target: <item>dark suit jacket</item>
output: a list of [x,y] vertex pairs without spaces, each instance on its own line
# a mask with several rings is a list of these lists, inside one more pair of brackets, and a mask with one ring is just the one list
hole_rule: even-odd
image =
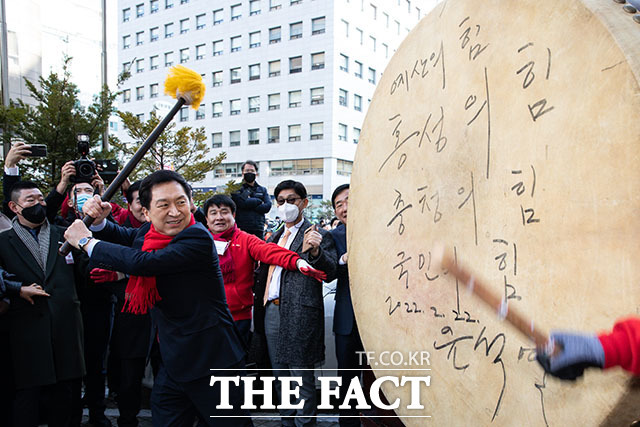
[[201,224],[197,223],[176,235],[166,248],[153,252],[145,252],[141,250],[149,224],[145,224],[138,229],[130,229],[108,222],[103,231],[94,233],[97,238],[105,239],[94,246],[91,258],[92,262],[101,268],[119,271],[132,275],[156,277],[158,291],[161,299],[151,311],[151,316],[158,329],[160,353],[167,372],[176,381],[187,382],[208,376],[212,368],[228,368],[240,362],[244,356],[244,351],[226,302],[225,293],[217,255],[211,235]]
[[[335,298],[336,304],[335,304],[333,328],[334,333],[341,335],[348,335],[352,332],[355,322],[355,318],[350,291],[348,269],[348,265],[337,265],[337,282]],[[336,245],[338,261],[343,254],[347,252],[346,235],[346,226],[340,223],[336,228],[330,231]]]
[[[281,363],[286,363],[294,365],[311,365],[324,361],[324,319],[323,288],[321,283],[296,271],[283,270],[281,275],[280,294],[280,326],[276,359]],[[290,250],[297,253],[315,268],[325,272],[329,282],[335,278],[337,260],[335,246],[332,238],[326,231],[319,229],[323,237],[318,257],[312,259],[308,253],[301,253],[304,235],[304,231],[312,225],[306,218],[290,246]],[[264,310],[263,301],[269,264],[262,264],[258,272],[258,278],[256,286],[254,312],[257,331],[264,333]],[[268,241],[277,243],[286,227],[281,227]]]
[[10,324],[10,343],[13,361],[15,380],[18,388],[25,388],[51,384],[64,380],[79,378],[84,375],[82,320],[75,285],[76,280],[82,280],[80,272],[75,269],[73,264],[67,264],[64,257],[57,255],[58,242],[64,240],[62,228],[51,225],[50,245],[46,273],[42,272],[36,261],[12,228],[0,234],[0,266],[17,277],[25,285],[36,283],[41,285],[50,296],[34,298],[34,306],[18,296],[12,298],[8,316]]

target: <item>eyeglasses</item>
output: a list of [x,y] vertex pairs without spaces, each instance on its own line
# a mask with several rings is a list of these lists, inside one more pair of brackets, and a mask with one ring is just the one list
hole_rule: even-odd
[[284,204],[285,202],[290,204],[294,204],[296,201],[301,199],[301,197],[297,197],[291,196],[286,199],[280,198],[276,200],[276,201],[279,206]]

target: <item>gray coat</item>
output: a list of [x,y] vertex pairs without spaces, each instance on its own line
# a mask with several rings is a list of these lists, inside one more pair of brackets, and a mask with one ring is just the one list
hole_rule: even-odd
[[[283,270],[281,275],[280,292],[280,327],[276,359],[280,363],[295,365],[312,365],[324,361],[324,321],[323,288],[322,284],[315,280],[296,271]],[[301,253],[305,231],[312,225],[306,218],[291,244],[290,249],[298,254],[315,268],[325,272],[327,276],[327,281],[333,281],[336,274],[337,256],[334,241],[330,234],[321,229],[317,230],[323,235],[319,256],[315,258],[310,257],[309,253]],[[263,298],[269,266],[263,263],[258,272],[258,278],[255,291],[256,301],[254,308],[256,331],[264,333],[264,315]],[[277,243],[285,228],[284,226],[267,241]]]

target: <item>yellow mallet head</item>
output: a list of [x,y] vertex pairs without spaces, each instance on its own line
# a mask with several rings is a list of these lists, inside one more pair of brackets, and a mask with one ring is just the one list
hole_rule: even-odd
[[168,76],[165,82],[165,86],[164,93],[176,99],[181,98],[185,100],[186,105],[190,105],[193,109],[197,110],[205,94],[205,85],[200,74],[181,65],[178,65],[171,68]]

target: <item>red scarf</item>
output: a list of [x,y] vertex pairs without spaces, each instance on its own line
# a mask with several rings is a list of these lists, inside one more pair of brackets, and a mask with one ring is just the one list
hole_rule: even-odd
[[140,228],[144,223],[137,220],[133,214],[130,209],[128,210],[127,211],[127,217],[129,220],[132,227],[136,228]]
[[[223,255],[218,255],[220,267],[221,271],[223,275],[223,281],[225,284],[232,283],[235,281],[233,260],[231,255],[230,244]],[[237,229],[237,224],[234,224],[234,226],[223,232],[218,234],[212,234],[214,240],[221,241],[230,242],[234,233]]]
[[[125,303],[122,312],[126,311],[135,314],[146,314],[161,298],[157,290],[155,276],[135,276],[131,275],[129,279],[125,292]],[[175,236],[168,236],[158,232],[152,223],[149,230],[145,235],[142,251],[150,252],[162,249],[168,246]],[[188,228],[196,223],[192,214]]]

